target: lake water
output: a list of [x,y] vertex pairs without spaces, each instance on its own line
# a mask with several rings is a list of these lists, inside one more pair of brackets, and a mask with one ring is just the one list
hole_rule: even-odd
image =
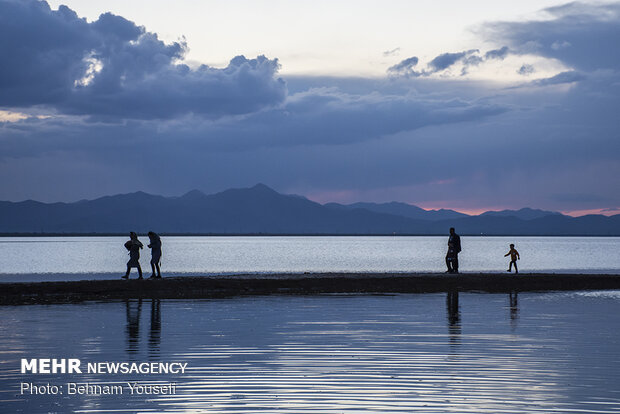
[[[273,237],[163,237],[162,269],[165,275],[202,275],[252,273],[355,272],[444,272],[447,237]],[[0,282],[20,281],[102,279],[117,278],[124,273],[128,256],[123,244],[127,239],[123,237],[0,237]],[[471,237],[463,236],[462,240],[463,250],[459,257],[461,271],[467,272],[489,272],[506,271],[509,259],[502,256],[508,251],[510,243],[514,243],[522,258],[519,262],[520,271],[528,272],[620,273],[620,237]],[[146,247],[140,260],[145,273],[150,273],[148,238],[141,238]]]
[[[156,413],[488,413],[620,413],[620,291],[599,292],[494,294],[446,294],[290,296],[249,297],[219,300],[134,300],[117,302],[0,307],[0,412],[5,413]],[[88,362],[179,362],[188,364],[185,374],[126,375],[118,374],[20,374],[20,358],[70,358]],[[21,382],[64,386],[69,382],[88,382],[92,384],[123,384],[136,381],[146,384],[176,384],[176,395],[131,395],[126,386],[122,395],[31,395],[20,391]]]

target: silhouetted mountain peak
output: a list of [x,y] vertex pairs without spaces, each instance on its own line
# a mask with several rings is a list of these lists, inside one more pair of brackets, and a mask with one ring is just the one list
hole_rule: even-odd
[[528,207],[517,210],[488,211],[479,216],[494,216],[507,217],[511,216],[516,217],[523,220],[531,220],[541,218],[546,216],[555,215],[562,215],[558,212],[548,211],[538,209],[526,208]]
[[187,200],[193,200],[202,198],[207,196],[204,193],[198,190],[194,189],[186,193],[179,198],[181,198]]
[[335,204],[322,205],[299,196],[280,194],[264,184],[258,184],[249,188],[231,189],[210,196],[194,189],[181,197],[166,197],[139,192],[105,197],[90,201],[48,204],[31,201],[15,203],[0,201],[0,232],[9,233],[125,233],[130,230],[142,232],[154,230],[160,233],[275,234],[446,234],[449,227],[456,227],[459,234],[515,235],[620,235],[620,215],[609,217],[593,215],[574,218],[553,212],[528,208],[515,211],[488,212],[479,216],[470,216],[451,210],[424,210],[409,204],[395,202],[382,204],[372,203],[358,203],[346,206]]
[[241,188],[234,188],[223,191],[214,195],[214,196],[223,195],[246,196],[250,196],[254,197],[263,195],[272,196],[284,196],[266,185],[261,183],[259,183],[251,187]]
[[119,194],[115,195],[101,197],[92,201],[108,200],[123,199],[145,199],[153,197],[161,197],[159,196],[152,195],[142,191],[135,191],[137,192]]
[[[154,195],[147,193],[143,191],[139,190],[134,192],[117,195],[123,197],[134,197],[138,198],[143,197],[150,197],[154,196]],[[112,196],[112,197],[116,197],[116,196]]]
[[254,192],[268,193],[273,194],[279,194],[274,190],[266,185],[261,183],[259,183],[248,189]]
[[130,206],[138,207],[139,206],[149,206],[166,199],[164,196],[149,194],[142,191],[137,191],[137,192],[100,197],[100,198],[85,202],[68,204],[73,206],[73,204],[83,206],[97,206],[107,208],[115,208],[118,206],[123,206],[126,208]]
[[220,201],[219,202],[236,204],[249,203],[256,205],[256,203],[272,203],[277,202],[280,200],[285,200],[291,198],[288,196],[277,192],[271,188],[263,184],[258,184],[249,188],[241,188],[229,189],[219,193],[207,197]]
[[380,204],[376,203],[360,202],[348,205],[342,205],[335,203],[329,203],[324,206],[334,209],[363,209],[379,213],[405,217],[413,219],[429,220],[434,221],[467,217],[467,215],[451,210],[426,210],[414,205],[401,202],[392,202]]

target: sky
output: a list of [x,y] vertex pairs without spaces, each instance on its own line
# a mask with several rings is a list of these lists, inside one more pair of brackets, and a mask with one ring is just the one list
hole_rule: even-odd
[[173,196],[195,189],[208,193],[263,183],[280,192],[300,194],[319,202],[400,201],[426,208],[450,208],[465,212],[532,207],[578,215],[587,213],[620,214],[620,2],[502,1],[250,1],[72,0],[66,1],[0,0],[0,200],[73,201],[136,191]]

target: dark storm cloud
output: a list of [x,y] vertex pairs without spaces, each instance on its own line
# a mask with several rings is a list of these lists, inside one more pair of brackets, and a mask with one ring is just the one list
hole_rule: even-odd
[[587,71],[599,69],[620,69],[620,49],[618,45],[620,41],[620,3],[604,4],[590,4],[575,2],[566,5],[545,9],[549,19],[543,20],[520,22],[504,22],[485,25],[480,32],[489,39],[508,44],[513,52],[520,53],[534,53],[545,57],[558,59],[576,69]]
[[[598,119],[582,114],[571,100],[560,108],[548,105],[545,110],[516,111],[473,117],[474,106],[457,101],[447,113],[456,123],[425,124],[380,112],[389,110],[389,103],[377,98],[376,103],[331,91],[319,91],[296,97],[286,110],[271,110],[245,117],[241,123],[230,120],[209,121],[199,118],[165,121],[135,121],[124,125],[104,124],[95,128],[90,124],[43,120],[9,124],[14,131],[10,136],[5,128],[0,161],[0,175],[19,178],[2,185],[3,194],[18,193],[34,188],[54,198],[50,189],[80,191],[78,198],[139,189],[174,195],[195,188],[210,191],[265,182],[279,190],[304,194],[343,189],[353,190],[353,197],[366,198],[364,191],[404,187],[387,193],[391,199],[419,203],[445,199],[444,206],[461,207],[502,203],[510,205],[563,209],[567,206],[596,207],[600,201],[592,198],[552,198],[556,194],[578,194],[609,195],[604,207],[615,206],[619,193],[611,191],[619,173],[617,155],[620,151],[615,125],[603,121],[608,117],[599,110],[615,102],[601,102],[592,96],[579,105],[591,106]],[[393,134],[374,140],[375,134],[391,132],[376,126],[384,120],[389,121]],[[456,122],[458,112],[471,122]],[[438,120],[446,117],[427,109]],[[532,96],[533,101],[544,99],[545,94]],[[439,111],[442,105],[438,100],[434,110]],[[575,93],[575,101],[583,95]]]
[[[458,99],[444,100],[407,96],[388,95],[370,92],[364,95],[348,94],[334,88],[320,88],[292,95],[283,106],[236,118],[213,120],[192,116],[164,122],[157,120],[97,126],[68,118],[43,120],[33,119],[27,122],[11,123],[5,126],[4,133],[0,135],[0,158],[39,155],[59,150],[97,152],[113,150],[118,147],[133,151],[152,142],[163,147],[183,145],[202,151],[249,151],[260,148],[306,146],[317,145],[326,146],[349,145],[429,126],[474,121],[505,112],[506,108],[500,105]],[[90,136],[88,140],[82,139],[86,135]]]
[[27,0],[1,0],[0,5],[0,52],[3,58],[0,67],[0,106],[23,106],[59,102],[67,98],[75,79],[81,78],[87,67],[87,63],[82,60],[88,52],[95,46],[97,42],[87,23],[65,6],[60,6],[57,12],[52,12],[47,3]]
[[[269,137],[258,142],[262,144],[279,145],[342,145],[379,138],[403,131],[409,131],[432,125],[448,124],[478,120],[504,112],[506,109],[500,105],[460,100],[434,100],[411,96],[397,96],[372,93],[365,95],[354,95],[343,93],[335,89],[317,89],[291,96],[285,108],[252,115],[240,124],[247,129],[247,145],[251,145],[255,135]],[[239,139],[231,136],[229,140]],[[221,136],[224,131],[215,134]]]
[[[350,201],[373,200],[369,194],[379,190],[386,196],[378,201],[399,200],[430,205],[463,208],[494,205],[556,209],[596,208],[603,202],[592,197],[558,198],[561,194],[585,194],[607,196],[603,207],[612,207],[620,202],[616,177],[620,174],[617,108],[620,104],[617,93],[602,95],[612,78],[590,76],[573,86],[567,96],[533,87],[527,94],[504,95],[502,106],[490,100],[439,99],[444,92],[467,97],[467,89],[437,81],[432,96],[388,95],[378,82],[358,86],[359,94],[345,93],[338,88],[314,89],[292,95],[283,107],[274,108],[236,119],[209,120],[191,115],[177,120],[142,120],[116,124],[87,124],[71,118],[34,119],[5,124],[0,133],[0,175],[17,178],[3,184],[0,199],[33,197],[68,198],[57,194],[77,193],[73,199],[139,190],[174,195],[196,188],[209,192],[264,182],[281,191],[310,194],[350,191]],[[392,88],[392,82],[385,82],[385,88]]]
[[[500,88],[494,83],[427,74],[470,68],[487,60],[500,60],[526,50],[544,57],[573,50],[580,44],[565,33],[571,16],[596,30],[602,18],[598,6],[582,7],[579,17],[574,5],[552,12],[537,36],[538,22],[490,24],[500,34],[496,49],[478,52],[470,50],[436,56],[432,66],[411,57],[397,64],[386,79],[288,77],[286,87],[276,79],[277,61],[260,57],[256,59],[235,58],[226,69],[201,68],[191,69],[178,63],[186,51],[183,42],[164,44],[152,33],[119,16],[108,14],[89,24],[64,7],[57,12],[30,1],[12,3],[0,0],[0,5],[20,4],[38,23],[22,31],[23,41],[1,43],[2,51],[51,68],[47,78],[43,67],[22,65],[13,60],[0,66],[13,81],[2,78],[0,99],[10,99],[11,106],[47,105],[57,111],[52,118],[0,123],[0,176],[13,178],[0,185],[0,199],[66,200],[139,190],[174,195],[196,188],[209,192],[263,182],[281,191],[308,194],[348,192],[350,201],[404,201],[434,206],[483,208],[489,205],[518,208],[525,206],[561,210],[619,206],[620,146],[619,139],[620,76],[616,70],[590,70],[564,60],[566,72],[512,89]],[[618,37],[610,30],[605,30],[590,45],[608,45]],[[609,68],[600,50],[589,53],[596,69]],[[386,196],[381,199],[366,196],[379,191]],[[92,122],[107,117],[120,122]],[[557,36],[545,35],[553,26]],[[73,83],[83,78],[85,86]],[[9,89],[15,84],[22,93]]]
[[38,105],[46,105],[62,113],[84,115],[102,118],[137,118],[142,119],[171,118],[181,114],[191,113],[212,116],[247,113],[282,103],[287,95],[284,81],[276,77],[279,66],[277,59],[271,60],[261,56],[251,60],[238,55],[223,70],[204,66],[194,69],[179,63],[188,49],[183,41],[165,44],[154,34],[121,17],[107,13],[101,15],[97,21],[89,23],[64,5],[56,11],[51,10],[47,3],[33,0],[0,0],[0,38],[11,40],[0,42],[0,53],[4,62],[0,67],[0,106],[17,108]]
[[[90,86],[77,89],[61,107],[66,113],[90,115],[111,116],[120,118],[159,119],[171,118],[188,113],[210,116],[250,113],[266,107],[281,104],[287,95],[284,80],[272,78],[278,69],[278,60],[270,60],[261,55],[253,60],[237,55],[225,69],[216,69],[203,65],[193,71],[184,65],[163,65],[153,77],[135,72],[127,75],[125,69],[134,63],[124,61],[118,66],[113,63],[109,66],[110,74],[104,68]],[[151,38],[146,43],[155,40]]]

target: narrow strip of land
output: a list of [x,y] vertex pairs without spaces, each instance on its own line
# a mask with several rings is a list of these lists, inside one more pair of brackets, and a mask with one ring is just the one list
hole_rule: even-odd
[[207,277],[181,277],[152,280],[90,280],[63,282],[7,283],[0,284],[0,305],[13,305],[79,302],[83,301],[116,300],[140,298],[182,299],[221,298],[238,296],[261,295],[369,294],[422,293],[461,291],[499,293],[534,291],[601,290],[620,289],[620,275],[576,274],[429,274],[377,273],[373,274],[343,273],[315,274],[242,275]]

